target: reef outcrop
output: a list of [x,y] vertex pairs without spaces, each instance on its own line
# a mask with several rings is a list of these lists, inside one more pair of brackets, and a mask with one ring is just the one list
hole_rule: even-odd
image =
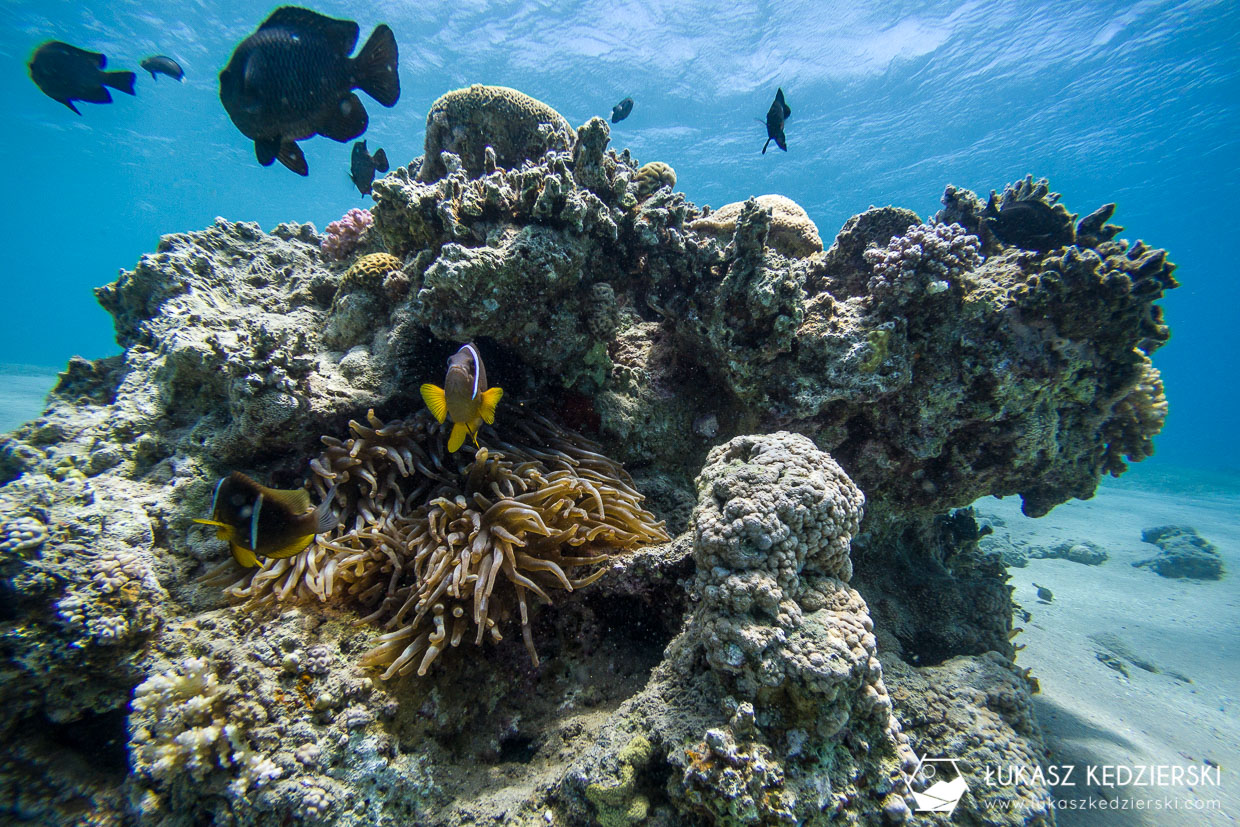
[[[1030,699],[1037,680],[1015,664],[1007,571],[967,508],[979,496],[1021,494],[1027,514],[1040,515],[1148,455],[1168,407],[1151,355],[1169,338],[1157,300],[1176,284],[1166,251],[1120,238],[1109,204],[1079,219],[1032,176],[987,199],[950,186],[935,219],[890,206],[852,217],[827,247],[802,209],[775,195],[744,199],[712,213],[686,200],[670,167],[610,149],[607,123],[596,118],[574,130],[550,107],[512,90],[477,86],[447,94],[430,109],[425,155],[374,183],[373,222],[347,251],[306,225],[217,222],[206,230],[172,235],[96,296],[115,321],[121,355],[68,363],[41,416],[0,440],[0,813],[47,825],[83,818],[164,825],[231,819],[262,826],[295,823],[733,824],[906,822],[926,779],[917,759],[946,753],[978,763],[1037,763],[1043,750]],[[191,522],[207,512],[214,481],[236,469],[275,487],[310,486],[320,500],[335,486],[341,526],[298,555],[247,574],[233,568],[214,533]],[[446,355],[475,340],[505,401],[475,448],[445,456],[416,388],[442,377]],[[956,812],[959,824],[1051,824],[1047,790],[1033,781],[997,792],[979,785]]]

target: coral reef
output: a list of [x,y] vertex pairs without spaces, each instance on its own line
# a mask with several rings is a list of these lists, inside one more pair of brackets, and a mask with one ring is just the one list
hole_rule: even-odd
[[[0,816],[53,825],[89,818],[170,826],[202,822],[365,824],[734,823],[909,821],[917,755],[956,754],[973,763],[1037,763],[1043,751],[1029,701],[1037,682],[1014,662],[1011,592],[1002,555],[966,506],[982,495],[1022,495],[1025,512],[1038,516],[1148,455],[1168,409],[1152,355],[1170,336],[1157,301],[1176,284],[1166,251],[1120,237],[1109,203],[1077,220],[1042,181],[1028,177],[985,199],[951,186],[934,221],[892,206],[851,217],[827,249],[800,207],[764,196],[712,213],[687,202],[656,166],[609,147],[609,127],[598,117],[573,130],[551,107],[510,90],[476,86],[446,95],[430,110],[425,156],[374,183],[373,227],[335,261],[310,225],[229,223],[171,236],[96,296],[115,319],[120,356],[68,362],[42,416],[0,439]],[[207,511],[213,483],[231,470],[324,496],[333,483],[341,526],[300,555],[239,577],[212,533],[190,522]],[[416,394],[461,341],[476,341],[506,398],[479,448],[448,457]],[[1033,782],[973,795],[964,823],[1050,823],[1046,789]]]
[[321,243],[321,251],[328,260],[343,260],[353,253],[361,243],[363,238],[373,223],[374,219],[370,211],[355,208],[349,210],[342,218],[327,225],[324,238]]
[[1168,525],[1147,529],[1142,532],[1142,541],[1156,545],[1161,551],[1153,557],[1132,564],[1136,567],[1147,567],[1163,577],[1205,580],[1220,580],[1224,573],[1222,560],[1214,544],[1199,535],[1193,527]]

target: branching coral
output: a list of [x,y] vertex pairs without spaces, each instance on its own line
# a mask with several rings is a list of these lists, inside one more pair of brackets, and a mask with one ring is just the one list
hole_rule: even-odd
[[236,777],[230,786],[239,794],[254,786],[261,786],[283,774],[283,769],[252,748],[243,725],[227,716],[231,705],[224,689],[206,658],[188,658],[178,668],[153,676],[135,688],[133,700],[131,759],[135,770],[157,781],[168,783],[185,771],[200,781],[216,767],[231,769]]
[[326,228],[326,236],[321,243],[322,254],[329,259],[342,260],[354,251],[360,244],[363,237],[374,221],[371,211],[355,208],[349,210],[341,219],[329,223]]
[[373,610],[363,620],[382,623],[389,630],[363,659],[365,666],[385,666],[384,679],[415,670],[422,676],[445,648],[458,646],[471,632],[476,646],[486,637],[498,643],[504,622],[519,612],[524,642],[535,665],[538,661],[530,626],[529,598],[535,596],[550,604],[550,590],[572,591],[599,579],[611,552],[669,540],[661,524],[640,505],[642,498],[621,466],[598,452],[597,446],[537,415],[510,411],[502,425],[504,440],[489,428],[488,447],[446,454],[442,427],[424,410],[410,419],[384,424],[371,412],[366,425],[352,420],[350,439],[322,438],[328,449],[311,463],[320,497],[336,485],[339,528],[295,558],[267,561],[263,569],[230,589],[231,596],[257,603],[348,596]]

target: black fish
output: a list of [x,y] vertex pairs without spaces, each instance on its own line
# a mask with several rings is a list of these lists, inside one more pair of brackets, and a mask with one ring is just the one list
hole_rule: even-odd
[[611,123],[617,123],[628,117],[632,110],[634,105],[634,100],[630,97],[626,97],[612,108]]
[[239,471],[217,482],[213,495],[210,518],[192,521],[216,527],[218,539],[226,540],[237,563],[248,568],[258,565],[258,557],[281,559],[300,553],[314,540],[315,535],[328,532],[338,523],[331,506],[336,492],[334,487],[318,508],[313,507],[306,489],[279,490],[263,486]]
[[1045,252],[1074,243],[1073,231],[1070,220],[1058,215],[1050,205],[1039,199],[1008,201],[996,213],[991,206],[985,218],[988,228],[1003,243],[1038,252]]
[[386,173],[389,167],[385,152],[382,148],[377,149],[373,155],[369,153],[366,144],[366,140],[355,142],[352,148],[350,170],[350,177],[362,195],[370,194],[376,171]]
[[155,55],[141,61],[140,66],[152,75],[153,80],[157,80],[157,74],[164,74],[179,81],[183,79],[184,73],[182,67],[173,59],[164,55]]
[[309,174],[304,155],[295,142],[319,134],[340,142],[351,141],[365,132],[369,115],[353,89],[359,88],[386,107],[394,106],[400,96],[397,43],[388,25],[378,25],[356,58],[349,57],[358,40],[359,28],[355,21],[334,19],[297,6],[282,6],[236,48],[226,68],[220,73],[220,98],[236,127],[255,142],[256,159],[266,167],[278,158],[283,165],[301,175]]
[[781,150],[787,151],[784,129],[784,122],[791,115],[791,111],[785,102],[782,88],[778,88],[774,101],[768,111],[765,122],[768,138],[762,149],[764,155],[772,139]]
[[59,41],[50,41],[38,46],[28,64],[31,78],[46,95],[64,104],[77,114],[81,114],[72,101],[77,100],[94,103],[109,103],[113,100],[105,85],[134,96],[134,73],[127,71],[103,71],[107,61],[104,54],[87,51]]

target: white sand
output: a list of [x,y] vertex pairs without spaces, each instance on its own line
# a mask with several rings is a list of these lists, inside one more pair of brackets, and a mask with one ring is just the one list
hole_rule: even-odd
[[[1237,637],[1240,608],[1240,479],[1220,480],[1173,472],[1142,473],[1138,465],[1122,480],[1105,483],[1093,500],[1068,503],[1037,520],[1021,516],[1019,497],[978,501],[978,515],[999,517],[1006,525],[996,526],[996,539],[1049,548],[1063,541],[1091,541],[1107,549],[1111,559],[1098,567],[1057,559],[1031,559],[1027,568],[1009,568],[1015,600],[1034,615],[1016,641],[1027,645],[1018,655],[1018,665],[1031,667],[1042,688],[1034,701],[1053,765],[1078,765],[1070,778],[1076,785],[1055,787],[1061,825],[1232,825],[1240,818],[1240,647]],[[1168,579],[1131,563],[1155,556],[1159,549],[1140,540],[1143,529],[1166,524],[1189,525],[1219,548],[1227,574],[1213,582]],[[1156,765],[1202,767],[1205,758],[1219,764],[1219,785],[1126,787],[1088,782],[1086,767]],[[1088,635],[1102,632],[1117,633],[1136,653],[1165,671],[1154,674],[1128,663],[1128,679],[1094,657],[1101,648]],[[1135,809],[1067,809],[1102,797]],[[1039,603],[1033,581],[1054,591],[1051,604]],[[1177,681],[1165,669],[1191,677],[1192,683]]]
[[57,380],[57,370],[52,368],[0,363],[0,433],[6,433],[21,424],[38,416],[43,410],[44,399]]

